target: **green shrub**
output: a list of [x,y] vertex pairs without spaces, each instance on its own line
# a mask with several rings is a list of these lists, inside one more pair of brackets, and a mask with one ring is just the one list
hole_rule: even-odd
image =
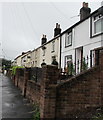
[[40,120],[40,112],[38,110],[35,114],[34,119],[35,120]]
[[13,75],[17,74],[16,73],[16,69],[19,68],[25,68],[22,66],[14,66],[11,68],[12,74]]
[[82,69],[83,71],[88,69],[88,64],[86,62],[85,58],[83,58]]
[[34,113],[32,120],[40,120],[40,113],[39,106],[38,105],[34,103],[33,105]]
[[68,75],[74,75],[75,73],[75,71],[73,63],[71,63],[73,62],[69,63],[67,68],[68,72]]

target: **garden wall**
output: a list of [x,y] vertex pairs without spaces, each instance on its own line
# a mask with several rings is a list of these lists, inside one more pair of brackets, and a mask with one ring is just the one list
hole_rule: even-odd
[[22,94],[28,98],[33,102],[39,104],[40,110],[40,117],[44,119],[46,118],[49,119],[54,119],[58,118],[59,119],[64,118],[68,119],[79,118],[79,120],[85,118],[90,118],[92,115],[92,110],[95,109],[103,107],[103,61],[102,63],[103,58],[103,54],[100,53],[99,56],[101,56],[99,59],[99,65],[96,66],[90,69],[85,71],[78,75],[71,78],[64,82],[60,83],[58,83],[59,73],[57,66],[53,66],[47,65],[43,66],[42,71],[42,76],[40,82],[38,83],[34,81],[29,80],[30,76],[29,75],[30,70],[26,69],[24,71],[24,76],[20,76],[20,72],[18,69],[15,78],[15,85],[19,87],[22,91]]

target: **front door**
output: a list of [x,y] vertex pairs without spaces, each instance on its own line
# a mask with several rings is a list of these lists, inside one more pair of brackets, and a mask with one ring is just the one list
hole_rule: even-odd
[[75,65],[76,63],[75,67],[76,73],[80,73],[82,71],[83,57],[83,47],[78,47],[80,48],[76,48],[75,51]]

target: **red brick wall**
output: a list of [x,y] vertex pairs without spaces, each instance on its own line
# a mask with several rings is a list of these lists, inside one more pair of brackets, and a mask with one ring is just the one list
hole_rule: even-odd
[[56,104],[57,102],[56,109],[56,117],[59,118],[61,117],[66,118],[76,116],[80,113],[80,111],[90,108],[100,107],[102,103],[101,98],[101,81],[103,80],[103,76],[101,80],[100,77],[100,73],[103,72],[103,68],[101,72],[100,70],[100,67],[96,67],[89,70],[84,73],[81,74],[65,82],[60,85],[57,86],[57,99]]
[[18,80],[18,86],[23,93],[24,85],[24,77],[22,77],[20,76]]
[[20,76],[20,69],[17,69],[14,81],[16,81],[14,83],[16,87],[17,85],[18,89],[19,87],[21,91],[23,96],[27,97],[31,102],[39,104],[40,102],[40,85],[39,84],[34,82],[35,81],[30,81],[29,78],[29,73],[28,69],[24,69],[24,76]]
[[41,84],[41,90],[40,105],[40,117],[43,118],[52,119],[50,118],[55,118],[56,112],[55,113],[56,107],[56,86],[58,78],[58,72],[59,74],[57,66],[52,66],[46,65],[48,66],[43,66],[43,74]]
[[18,80],[18,88],[19,86],[24,93],[25,80],[26,82],[27,80],[26,89],[26,97],[30,99],[33,102],[40,104],[40,114],[41,118],[49,118],[47,119],[54,118],[52,119],[59,118],[81,117],[87,117],[87,113],[86,112],[90,111],[95,108],[103,106],[103,61],[103,54],[100,54],[101,56],[99,60],[100,65],[90,69],[62,83],[57,83],[59,75],[59,72],[57,67],[56,66],[52,66],[46,65],[48,66],[43,66],[42,71],[43,69],[42,79],[40,85],[32,81],[30,81],[28,75],[30,74],[26,73],[29,71],[26,71],[24,77],[16,77]]
[[29,98],[29,99],[31,102],[39,104],[40,102],[40,85],[36,83],[34,82],[36,81],[32,81],[28,80],[27,85],[26,93],[26,97]]

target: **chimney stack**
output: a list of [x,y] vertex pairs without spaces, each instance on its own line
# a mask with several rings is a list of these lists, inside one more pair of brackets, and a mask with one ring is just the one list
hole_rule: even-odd
[[61,32],[60,24],[56,23],[56,28],[54,30],[54,37],[60,34]]
[[43,36],[41,40],[41,45],[45,44],[47,41],[46,35],[43,34]]
[[80,20],[82,20],[89,16],[91,11],[92,10],[88,7],[88,3],[83,2],[83,5],[81,9],[80,10]]

